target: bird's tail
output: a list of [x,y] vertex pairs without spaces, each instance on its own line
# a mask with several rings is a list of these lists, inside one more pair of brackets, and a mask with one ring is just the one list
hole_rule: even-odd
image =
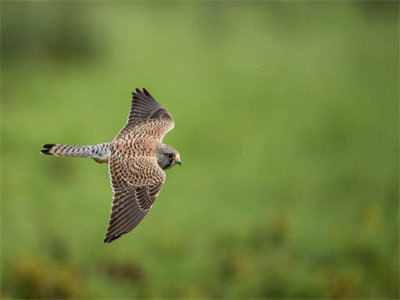
[[107,162],[110,154],[110,143],[101,144],[89,146],[77,146],[57,144],[47,144],[43,145],[43,149],[41,151],[42,154],[52,155],[56,156],[73,157],[94,158],[93,159],[98,162]]

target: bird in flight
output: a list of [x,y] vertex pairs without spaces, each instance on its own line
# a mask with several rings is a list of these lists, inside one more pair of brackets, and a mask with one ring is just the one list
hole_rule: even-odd
[[170,168],[177,164],[181,165],[180,154],[173,148],[161,142],[166,133],[173,129],[174,125],[173,119],[169,112],[154,99],[144,87],[142,91],[138,89],[133,94],[131,108],[126,125],[119,133],[113,142],[87,146],[76,146],[57,144],[43,144],[42,154],[58,156],[91,158],[100,163],[108,163],[111,183],[114,193],[109,223],[104,242],[109,243],[130,232],[139,224],[149,211],[157,197],[166,179],[165,170]]

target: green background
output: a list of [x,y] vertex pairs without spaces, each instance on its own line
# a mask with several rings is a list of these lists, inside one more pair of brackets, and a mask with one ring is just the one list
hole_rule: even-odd
[[[399,240],[398,163],[399,4],[394,2],[334,3],[308,2],[169,2],[30,2],[17,3],[1,2],[1,152],[2,156],[1,221],[1,297],[124,298],[160,297],[165,298],[301,298],[318,297],[333,298],[398,297],[399,268],[398,253]],[[132,233],[108,245],[102,243],[108,222],[112,197],[107,168],[90,160],[42,156],[39,152],[43,143],[86,145],[112,141],[125,123],[130,107],[131,90],[144,87],[174,116],[175,128],[163,140],[181,153],[182,166],[167,171],[167,181],[150,213]]]

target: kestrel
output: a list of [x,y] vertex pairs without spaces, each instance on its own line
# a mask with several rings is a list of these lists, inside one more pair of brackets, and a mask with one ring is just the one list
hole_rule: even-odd
[[76,146],[57,144],[43,144],[42,154],[58,156],[91,158],[100,163],[108,163],[111,183],[114,193],[109,223],[104,242],[109,243],[128,233],[134,229],[146,215],[154,203],[165,181],[166,175],[164,171],[177,164],[181,165],[180,156],[177,150],[161,142],[165,134],[174,128],[174,121],[169,112],[154,99],[144,87],[142,91],[138,89],[133,94],[131,108],[126,125],[119,133],[113,142],[89,146]]

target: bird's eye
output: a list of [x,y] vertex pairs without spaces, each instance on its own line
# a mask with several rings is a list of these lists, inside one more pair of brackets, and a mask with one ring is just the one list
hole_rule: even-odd
[[171,159],[175,158],[174,157],[174,154],[168,154],[168,158]]

